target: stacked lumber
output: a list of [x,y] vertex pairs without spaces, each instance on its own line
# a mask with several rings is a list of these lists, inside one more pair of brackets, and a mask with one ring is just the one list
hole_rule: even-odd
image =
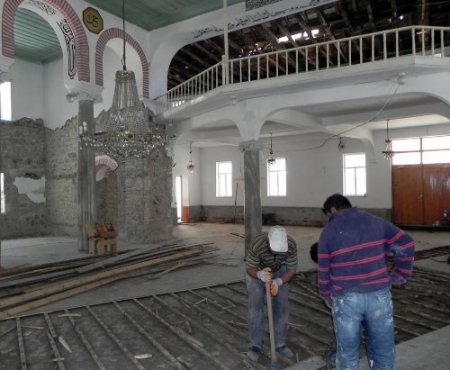
[[210,243],[201,243],[193,244],[174,243],[159,245],[123,252],[113,257],[99,256],[93,256],[25,268],[0,273],[0,319],[4,319],[71,296],[120,280],[145,275],[152,279],[156,279],[172,271],[194,265],[209,262],[208,258],[212,257],[215,250]]

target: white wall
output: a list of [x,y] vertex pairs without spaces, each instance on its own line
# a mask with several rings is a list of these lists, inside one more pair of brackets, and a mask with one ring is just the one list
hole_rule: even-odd
[[[244,199],[243,195],[244,173],[244,167],[243,154],[237,147],[229,146],[222,146],[215,148],[202,148],[200,160],[202,171],[200,180],[202,191],[200,199],[202,205],[234,205],[236,184],[238,182],[238,193],[237,204],[242,206]],[[216,162],[223,161],[231,161],[232,161],[233,170],[232,197],[224,197],[216,198]]]
[[17,120],[25,117],[35,119],[40,118],[44,118],[44,96],[43,92],[44,82],[43,74],[44,68],[41,63],[33,63],[20,59],[16,59],[10,69],[12,81],[11,88],[12,110],[12,120]]
[[[262,206],[309,207],[321,207],[325,199],[330,195],[337,192],[343,193],[342,153],[350,153],[365,152],[365,148],[359,140],[344,138],[345,147],[342,151],[338,151],[338,139],[328,141],[322,149],[304,150],[315,146],[321,141],[304,142],[299,138],[274,138],[273,144],[275,156],[285,157],[287,165],[287,197],[267,197],[266,180],[266,160],[268,156],[268,143],[264,141],[264,148],[260,154],[261,196]],[[200,205],[234,205],[235,187],[238,181],[238,191],[237,204],[242,206],[244,201],[243,192],[243,155],[237,147],[224,146],[215,148],[202,148],[200,161],[202,172],[194,174],[200,177]],[[384,148],[385,130],[374,131],[375,153],[375,159],[370,161],[371,156],[367,152],[367,195],[363,197],[348,197],[353,205],[363,208],[391,208],[391,165],[389,160],[384,159],[381,153]],[[233,196],[229,198],[215,198],[215,162],[231,160],[233,164]],[[450,134],[450,125],[445,124],[404,129],[391,130],[390,138],[401,138]]]
[[43,89],[40,93],[44,95],[45,118],[44,119],[46,127],[53,129],[62,127],[68,119],[78,115],[78,102],[68,102],[66,98],[67,92],[64,85],[62,59],[61,59],[48,63],[44,67],[44,84]]

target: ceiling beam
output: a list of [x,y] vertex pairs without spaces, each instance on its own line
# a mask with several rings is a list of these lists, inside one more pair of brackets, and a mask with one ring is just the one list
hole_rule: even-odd
[[422,25],[429,25],[429,5],[427,0],[417,0],[418,2],[417,6],[418,10],[418,16],[419,24]]
[[191,44],[191,45],[199,50],[203,53],[210,57],[212,59],[217,63],[221,61],[221,57],[215,54],[214,54],[200,44],[202,42],[198,42]]
[[192,59],[199,63],[199,64],[204,66],[206,69],[210,67],[211,65],[212,64],[208,63],[203,59],[199,57],[195,54],[188,50],[187,47],[185,47],[181,49],[180,48],[179,53],[183,53],[190,57]]
[[[278,39],[267,24],[263,23],[262,25],[261,23],[261,29],[266,36],[275,46],[275,50],[282,49],[280,50],[284,49],[284,46],[279,44]],[[276,67],[276,63],[273,59],[269,58],[270,64]],[[284,66],[279,65],[278,68],[280,68],[283,73],[286,73]]]
[[[336,41],[336,38],[333,32],[332,32],[328,23],[323,15],[322,11],[319,9],[315,9],[315,12],[322,26],[322,27],[326,32],[330,40]],[[337,51],[340,55],[341,59],[345,61],[343,62],[348,62],[348,58],[343,53],[341,48],[341,44],[337,49]]]

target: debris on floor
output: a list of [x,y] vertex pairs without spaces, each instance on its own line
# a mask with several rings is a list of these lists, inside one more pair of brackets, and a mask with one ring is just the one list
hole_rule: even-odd
[[150,279],[157,279],[172,271],[211,261],[215,250],[210,243],[198,243],[192,244],[174,243],[164,245],[138,249],[107,258],[91,257],[77,259],[2,272],[0,276],[0,319],[16,315],[46,304],[60,300],[116,281],[144,275]]
[[[0,349],[1,367],[7,369],[25,369],[33,364],[33,368],[58,369],[193,369],[267,369],[270,364],[270,353],[268,327],[262,354],[256,364],[247,359],[247,293],[244,280],[232,283],[85,306],[64,310],[11,318],[0,321]],[[450,275],[415,268],[412,279],[404,287],[394,287],[392,291],[395,311],[395,326],[397,343],[409,340],[450,324]],[[289,286],[290,315],[289,322],[288,346],[295,354],[296,362],[322,356],[333,347],[334,340],[330,313],[317,293],[316,272],[298,273]],[[294,361],[280,357],[280,365],[284,368],[294,365]],[[39,326],[46,330],[31,330],[29,335],[25,335],[25,329]],[[64,338],[64,345],[59,338]]]

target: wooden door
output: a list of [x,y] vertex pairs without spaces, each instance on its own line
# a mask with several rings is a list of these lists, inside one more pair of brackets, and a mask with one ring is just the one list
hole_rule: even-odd
[[424,225],[423,190],[423,173],[421,165],[410,165],[406,166],[392,166],[393,215],[392,219],[395,224],[404,225]]
[[182,206],[181,222],[184,223],[189,223],[190,219],[190,214],[189,210],[190,210],[189,206]]
[[424,206],[424,221],[426,225],[432,225],[441,219],[444,210],[450,211],[450,164],[432,164],[430,165],[423,165],[423,184]]

